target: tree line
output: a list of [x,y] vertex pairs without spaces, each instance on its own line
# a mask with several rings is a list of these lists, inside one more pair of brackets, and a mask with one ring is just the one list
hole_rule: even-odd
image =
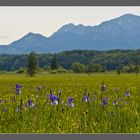
[[[118,73],[123,72],[137,72],[138,74],[140,62],[140,50],[121,50],[101,51],[97,51],[91,50],[93,51],[87,50],[74,50],[72,51],[65,51],[60,53],[54,54],[38,54],[32,53],[36,58],[36,67],[45,70],[52,70],[56,69],[71,70],[76,73],[87,72],[85,73],[102,72],[116,70]],[[0,55],[0,70],[3,71],[18,71],[25,69],[27,70],[27,67],[29,67],[29,56],[31,55],[15,55],[4,54]]]

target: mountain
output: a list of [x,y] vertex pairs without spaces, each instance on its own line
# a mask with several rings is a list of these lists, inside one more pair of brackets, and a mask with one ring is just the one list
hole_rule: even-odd
[[116,18],[108,21],[104,21],[104,22],[97,26],[85,26],[81,24],[77,25],[70,23],[63,26],[51,36],[47,38],[41,34],[29,33],[20,39],[11,43],[12,44],[6,45],[1,45],[0,48],[0,53],[10,53],[17,54],[28,53],[32,51],[34,51],[38,53],[54,53],[63,51],[68,50],[74,50],[78,49],[83,50],[102,50],[123,49],[123,50],[130,49],[140,49],[140,16],[135,15],[131,14],[126,14]]
[[44,36],[40,34],[30,33],[29,33],[20,39],[10,44],[9,47],[10,47],[17,50],[19,54],[20,53],[22,49],[22,53],[27,53],[33,51],[40,52],[38,53],[43,53],[44,51],[48,51],[47,44],[48,40],[47,37]]

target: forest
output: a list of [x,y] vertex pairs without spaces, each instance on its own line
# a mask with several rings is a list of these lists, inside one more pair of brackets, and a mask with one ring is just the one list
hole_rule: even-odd
[[[70,51],[66,51],[58,53],[53,54],[47,53],[49,54],[37,54],[36,52],[37,64],[39,69],[48,70],[52,69],[51,64],[52,66],[53,61],[57,61],[55,62],[56,68],[53,69],[58,69],[72,70],[75,72],[103,72],[107,71],[120,70],[124,72],[134,72],[139,68],[140,62],[140,50],[113,50],[105,51],[85,50],[74,50]],[[22,70],[26,69],[28,60],[28,55],[2,54],[0,56],[0,71],[15,71]]]

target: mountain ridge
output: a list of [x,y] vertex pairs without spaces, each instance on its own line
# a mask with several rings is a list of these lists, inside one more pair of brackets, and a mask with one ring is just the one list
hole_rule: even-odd
[[140,47],[140,16],[131,14],[129,13],[113,19],[106,21],[103,22],[98,25],[92,26],[88,25],[88,26],[81,24],[76,25],[72,23],[69,23],[64,25],[50,36],[50,37],[43,36],[42,34],[29,32],[29,33],[25,35],[21,38],[7,45],[0,45],[0,54],[2,53],[23,54],[27,54],[31,52],[32,51],[34,51],[38,53],[54,53],[69,50],[81,49],[82,50],[102,50],[123,49],[139,49]]

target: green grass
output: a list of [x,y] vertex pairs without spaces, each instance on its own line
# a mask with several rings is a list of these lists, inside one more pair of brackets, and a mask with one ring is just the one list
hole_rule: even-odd
[[[0,98],[2,101],[0,104],[0,133],[140,133],[140,75],[136,76],[135,74],[123,74],[119,76],[115,74],[111,73],[105,74],[91,74],[90,76],[87,74],[39,74],[34,77],[27,77],[23,74],[0,74]],[[45,98],[47,93],[48,95],[51,87],[53,91],[53,94],[57,95],[57,90],[61,90],[62,92],[60,103],[58,106],[52,106],[50,100]],[[17,83],[23,85],[22,94],[18,95],[15,102],[10,102],[15,95],[15,84]],[[61,101],[67,102],[67,97],[74,97],[74,109],[67,106],[63,108]],[[91,98],[95,98],[95,101],[88,102],[83,102],[81,101],[85,89],[90,93]],[[38,103],[38,108],[31,108],[26,106],[29,98],[33,99],[33,103]],[[119,108],[117,108],[113,105],[113,101],[118,98],[118,93],[124,99],[119,101]],[[23,100],[26,110],[22,109],[21,112],[15,112],[19,104],[20,106],[21,99]],[[109,97],[108,104],[106,107],[101,104],[101,99],[105,97]],[[102,95],[101,88],[101,84],[103,80],[106,86],[106,92]],[[45,86],[45,89],[40,91],[41,92],[36,92],[36,86]],[[125,95],[126,90],[130,91],[131,96],[126,98]],[[7,112],[2,110],[7,106]],[[4,102],[6,99],[9,102]]]

